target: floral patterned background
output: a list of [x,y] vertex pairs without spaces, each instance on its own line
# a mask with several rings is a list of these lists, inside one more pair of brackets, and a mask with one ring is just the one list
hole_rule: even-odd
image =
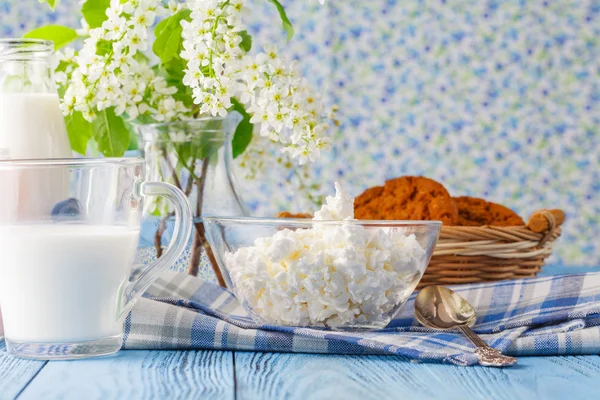
[[[439,0],[427,2],[412,0],[328,0],[324,7],[313,0],[283,0],[297,33],[285,51],[298,60],[304,71],[330,104],[338,106],[341,127],[333,132],[334,149],[314,166],[304,186],[321,181],[321,193],[332,192],[332,180],[340,180],[354,193],[402,174],[423,174],[443,182],[452,194],[480,196],[506,204],[526,216],[539,207],[561,207],[567,212],[568,221],[552,261],[575,265],[600,265],[600,48],[600,2],[593,0],[520,1]],[[293,188],[301,185],[285,168],[269,167],[252,179],[241,181],[246,199],[257,214],[271,214],[281,209],[306,210],[310,205]],[[0,0],[0,37],[18,36],[35,26],[51,22],[77,26],[77,0],[63,0],[55,14],[35,0]],[[253,12],[246,21],[256,35],[255,44],[272,40],[285,45],[274,8],[264,0],[250,0]],[[273,156],[264,161],[268,166],[275,162]]]

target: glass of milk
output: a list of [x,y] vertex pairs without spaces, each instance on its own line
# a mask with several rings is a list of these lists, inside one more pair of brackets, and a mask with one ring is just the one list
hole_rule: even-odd
[[[108,158],[104,159],[60,159],[0,160],[0,207],[11,212],[0,213],[0,291],[6,346],[9,353],[20,357],[40,359],[72,359],[116,353],[122,346],[124,319],[140,296],[161,273],[169,268],[183,252],[192,229],[192,212],[184,193],[172,185],[144,181],[143,160],[138,158]],[[134,269],[133,263],[138,242],[144,200],[148,196],[163,196],[173,203],[175,229],[171,244],[161,258],[151,265]],[[40,171],[52,171],[64,177],[64,198],[48,207],[43,214],[22,213],[20,208],[22,175]],[[40,196],[45,196],[44,190],[52,192],[52,185],[43,187]]]

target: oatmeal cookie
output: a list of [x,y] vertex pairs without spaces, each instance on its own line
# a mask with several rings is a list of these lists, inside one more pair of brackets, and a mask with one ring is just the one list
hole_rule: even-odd
[[525,224],[523,220],[513,211],[505,206],[484,200],[484,199],[463,196],[454,198],[455,203],[457,204],[459,215],[458,225],[463,226],[482,226],[486,225],[495,226],[517,226]]
[[311,214],[307,213],[298,213],[296,214],[285,211],[279,213],[276,217],[279,218],[301,219],[312,219],[313,217]]
[[403,220],[440,220],[446,225],[456,225],[458,221],[458,210],[452,198],[444,187],[436,181],[423,177],[405,176],[387,181],[383,187],[376,187],[369,189],[357,198],[355,202],[355,218],[360,219]]
[[381,219],[379,210],[375,207],[369,207],[369,204],[380,197],[384,190],[384,186],[376,186],[368,189],[359,196],[355,198],[354,206],[355,212],[355,218],[358,219],[377,220]]

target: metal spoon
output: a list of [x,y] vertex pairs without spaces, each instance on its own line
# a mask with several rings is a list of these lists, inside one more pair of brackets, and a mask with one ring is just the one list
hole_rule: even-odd
[[478,335],[474,333],[470,327],[474,325],[476,318],[476,313],[470,304],[462,297],[446,287],[440,286],[430,286],[421,290],[417,296],[414,304],[415,312],[415,316],[418,322],[424,326],[429,328],[445,330],[455,328],[459,328],[476,347],[475,353],[479,360],[480,365],[485,366],[498,367],[511,366],[517,363],[516,358],[503,355],[499,350],[492,348],[483,341]]

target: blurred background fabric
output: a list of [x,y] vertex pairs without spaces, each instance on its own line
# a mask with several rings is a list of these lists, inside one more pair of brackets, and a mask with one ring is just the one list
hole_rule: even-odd
[[[256,36],[255,46],[272,39],[282,46],[284,53],[298,60],[298,64],[328,104],[337,106],[341,127],[332,129],[333,150],[311,168],[312,172],[302,185],[321,194],[333,193],[333,180],[339,180],[354,194],[402,174],[425,175],[442,182],[453,195],[471,195],[503,203],[526,217],[538,208],[563,208],[569,216],[551,262],[582,266],[600,265],[600,54],[600,0],[578,0],[532,1],[518,0],[496,1],[462,0],[451,1],[328,0],[323,7],[315,0],[283,0],[297,33],[289,44],[285,43],[276,11],[266,0],[248,0],[252,12],[245,21]],[[239,179],[246,200],[257,215],[271,215],[279,210],[311,211],[315,208],[293,189],[298,174],[267,167],[251,179]],[[0,0],[0,37],[17,37],[36,26],[52,23],[78,26],[78,0],[62,0],[55,13],[35,0]],[[266,164],[276,163],[273,154]]]

